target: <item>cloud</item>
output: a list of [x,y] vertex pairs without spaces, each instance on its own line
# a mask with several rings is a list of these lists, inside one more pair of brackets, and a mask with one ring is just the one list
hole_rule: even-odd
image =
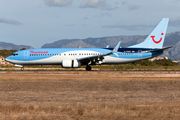
[[67,25],[62,25],[68,27],[77,26],[74,24],[65,24]]
[[140,6],[136,5],[131,5],[133,6],[129,6],[128,9],[132,11],[140,8]]
[[173,0],[173,2],[176,2],[174,3],[179,2],[180,2],[180,0]]
[[86,20],[90,18],[89,17],[85,17],[82,19]]
[[72,4],[73,0],[44,0],[46,5],[54,7],[60,7],[67,6]]
[[180,26],[180,17],[178,17],[178,18],[174,20],[170,20],[170,21],[169,25],[172,26],[176,26],[174,27],[179,26]]
[[136,10],[142,7],[138,5],[133,5],[130,3],[126,1],[122,1],[121,5],[124,7],[128,7],[126,8],[131,11]]
[[146,25],[140,24],[142,25],[106,25],[102,27],[107,28],[123,28],[129,30],[144,30],[148,27],[153,27],[155,26]]
[[121,5],[123,6],[128,4],[128,2],[124,1],[123,1]]
[[117,8],[118,7],[114,7],[114,8],[109,5],[106,0],[87,0],[83,1],[80,5],[80,8],[101,8],[107,10],[113,10]]
[[17,21],[18,20],[12,20],[2,17],[0,19],[0,23],[8,24],[15,25],[22,25],[22,23]]
[[107,5],[106,0],[87,0],[83,1],[80,5],[80,8],[97,8],[106,7]]

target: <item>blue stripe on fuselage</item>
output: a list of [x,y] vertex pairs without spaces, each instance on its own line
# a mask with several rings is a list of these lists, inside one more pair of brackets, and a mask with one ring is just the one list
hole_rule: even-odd
[[[64,54],[68,52],[70,52],[74,53],[74,51],[78,52],[79,53],[84,52],[86,51],[87,53],[91,52],[102,53],[104,54],[109,53],[111,52],[113,48],[43,48],[41,49],[31,49],[19,51],[14,53],[14,54],[18,54],[17,56],[13,56],[13,55],[10,56],[6,59],[11,59],[21,61],[32,61],[44,59],[52,57],[56,54]],[[163,53],[163,51],[157,52],[150,52],[152,49],[133,48],[132,48],[119,48],[117,53],[119,57],[119,58],[130,59],[145,58],[159,55]],[[117,56],[113,54],[114,55],[108,55],[112,57],[118,58]],[[66,56],[68,56],[67,54]]]
[[[138,53],[139,50],[144,51],[148,51],[157,50],[159,49],[155,49],[143,48],[120,48],[119,47],[118,52],[133,52]],[[104,48],[102,49],[107,49],[111,51],[114,49],[112,48]]]

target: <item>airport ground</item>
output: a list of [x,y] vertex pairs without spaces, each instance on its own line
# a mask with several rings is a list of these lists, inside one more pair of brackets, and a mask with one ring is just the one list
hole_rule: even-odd
[[174,119],[180,120],[180,71],[107,71],[100,71],[96,70],[88,72],[80,70],[74,71],[50,71],[22,71],[16,70],[18,71],[0,71],[0,119],[5,120],[55,120],[125,120],[156,119]]

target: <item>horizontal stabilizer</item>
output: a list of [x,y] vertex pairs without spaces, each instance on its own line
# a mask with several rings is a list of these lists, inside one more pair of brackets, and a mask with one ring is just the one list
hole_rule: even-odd
[[150,52],[157,52],[167,50],[171,48],[173,48],[173,46],[169,47],[168,47],[156,50]]

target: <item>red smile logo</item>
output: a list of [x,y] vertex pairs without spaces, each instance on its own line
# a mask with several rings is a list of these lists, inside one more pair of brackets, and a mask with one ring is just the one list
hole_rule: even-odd
[[[159,41],[157,41],[153,38],[155,38],[155,36],[151,36],[152,39],[154,43],[158,44],[159,43],[162,41],[162,37],[161,37]],[[161,34],[163,37],[164,33],[161,33]]]

